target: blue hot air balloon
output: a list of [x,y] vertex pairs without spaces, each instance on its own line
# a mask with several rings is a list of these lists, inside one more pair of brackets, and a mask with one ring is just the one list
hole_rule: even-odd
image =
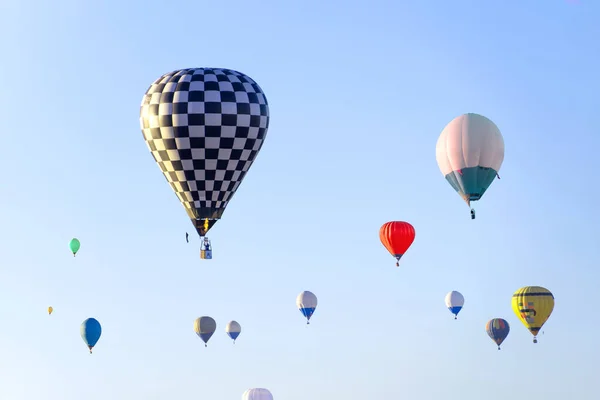
[[505,339],[508,335],[510,331],[509,325],[507,321],[501,318],[495,318],[487,322],[486,327],[486,331],[489,336],[498,346],[498,350],[500,350],[500,346]]
[[81,324],[80,331],[81,336],[83,340],[90,350],[90,354],[92,354],[92,350],[98,341],[102,333],[102,329],[100,323],[94,318],[88,318]]

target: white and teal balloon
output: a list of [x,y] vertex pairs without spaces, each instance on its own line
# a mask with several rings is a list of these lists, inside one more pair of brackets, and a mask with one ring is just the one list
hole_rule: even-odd
[[303,315],[306,319],[308,324],[317,306],[317,298],[312,292],[308,291],[304,291],[298,295],[296,300],[296,304],[298,308]]
[[464,297],[460,292],[456,291],[451,291],[446,295],[445,300],[446,306],[455,317],[456,320],[458,314],[464,306]]
[[241,327],[240,325],[237,321],[233,320],[229,322],[228,323],[225,330],[228,335],[233,341],[235,345],[235,341],[241,332]]
[[273,397],[270,391],[264,388],[253,388],[246,390],[242,396],[242,400],[273,400]]
[[[505,146],[503,137],[499,129],[490,119],[478,114],[468,113],[455,118],[444,128],[438,139],[436,146],[436,159],[441,172],[452,187],[470,207],[472,201],[479,201],[498,175],[504,159]],[[471,219],[476,217],[472,208]]]

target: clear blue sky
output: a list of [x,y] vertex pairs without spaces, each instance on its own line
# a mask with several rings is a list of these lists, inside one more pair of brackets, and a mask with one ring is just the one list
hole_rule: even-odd
[[[0,190],[0,397],[4,400],[85,400],[238,399],[247,387],[269,387],[277,400],[394,399],[500,400],[508,398],[595,399],[599,352],[594,334],[600,329],[597,307],[600,255],[597,175],[600,50],[600,4],[593,1],[371,1],[114,1],[97,2],[4,0],[0,6],[2,152]],[[186,245],[184,235],[193,227],[145,146],[138,119],[141,99],[148,86],[162,74],[180,68],[206,66],[236,69],[257,80],[269,99],[272,120],[263,149],[220,222],[210,231],[216,259],[204,263],[198,257],[199,238]],[[435,141],[451,119],[469,111],[490,117],[505,135],[506,155],[500,176],[476,207],[478,220],[470,221],[467,207],[442,177],[435,160]],[[537,345],[509,308],[512,292],[524,285],[542,285],[555,293],[556,307]],[[380,225],[389,220],[407,220],[415,226],[418,236],[398,268],[377,237]],[[97,317],[105,330],[91,357],[79,335],[79,325],[87,317]],[[512,326],[501,352],[484,332],[486,320],[503,316]],[[295,306],[295,296],[304,289],[314,291],[320,303],[308,328]],[[194,318],[203,315],[215,317],[218,329],[206,349],[192,330]],[[449,290],[460,290],[467,300],[457,322],[444,306],[444,296]],[[230,318],[241,322],[242,334],[234,347],[223,331]],[[69,253],[68,241],[77,236],[83,245],[76,259]],[[56,309],[50,318],[45,311],[50,304]]]

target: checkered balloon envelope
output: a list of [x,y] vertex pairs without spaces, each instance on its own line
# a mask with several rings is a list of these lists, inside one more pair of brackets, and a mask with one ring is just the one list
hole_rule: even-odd
[[261,148],[267,133],[269,122],[269,109],[266,97],[257,83],[247,76],[234,70],[215,68],[190,68],[170,72],[157,79],[147,90],[142,101],[140,113],[140,125],[147,145],[168,182],[185,208],[199,235],[203,237],[222,215],[226,207],[244,178]]

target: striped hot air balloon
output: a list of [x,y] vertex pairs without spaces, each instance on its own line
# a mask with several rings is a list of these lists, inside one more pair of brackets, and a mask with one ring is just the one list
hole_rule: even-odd
[[494,318],[487,322],[486,327],[486,331],[488,335],[498,346],[498,350],[500,350],[500,346],[506,338],[510,331],[510,327],[507,321],[501,318]]
[[552,313],[555,304],[553,295],[548,289],[538,286],[528,286],[521,288],[514,293],[512,297],[512,308],[514,312],[520,320],[531,333],[534,336],[533,343],[537,343],[537,336],[540,330]]

